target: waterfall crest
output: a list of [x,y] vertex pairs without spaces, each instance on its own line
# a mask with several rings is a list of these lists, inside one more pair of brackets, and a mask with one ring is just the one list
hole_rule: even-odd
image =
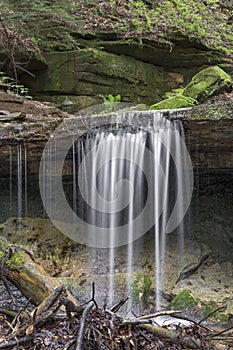
[[164,271],[167,233],[175,230],[179,231],[178,242],[182,254],[184,234],[182,223],[187,207],[187,195],[190,190],[192,180],[186,168],[188,160],[183,148],[184,140],[182,124],[180,120],[169,120],[163,115],[156,114],[153,121],[142,127],[118,126],[91,130],[83,137],[78,140],[77,148],[79,153],[80,161],[78,177],[79,191],[75,203],[77,214],[88,226],[87,232],[89,245],[93,247],[93,235],[99,240],[97,230],[103,229],[106,233],[102,242],[98,242],[97,246],[106,247],[108,256],[109,286],[109,303],[113,303],[115,285],[114,281],[115,267],[118,251],[117,247],[127,245],[127,258],[128,294],[131,292],[134,269],[134,262],[138,255],[134,250],[134,242],[145,233],[153,231],[155,248],[155,270],[156,308],[161,309],[160,296],[164,277]]

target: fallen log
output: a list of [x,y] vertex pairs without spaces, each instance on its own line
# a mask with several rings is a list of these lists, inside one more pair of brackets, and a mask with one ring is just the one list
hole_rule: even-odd
[[161,327],[156,325],[150,324],[142,324],[144,325],[140,325],[140,327],[146,330],[150,333],[160,338],[170,342],[178,344],[182,346],[185,346],[186,349],[201,349],[222,350],[226,350],[226,343],[223,344],[212,341],[210,337],[206,336],[205,335],[205,339],[196,338],[192,335],[187,336],[187,335],[182,336],[178,332],[174,330]]
[[[17,246],[13,245],[4,237],[0,235],[0,279],[4,282],[8,281],[15,285],[21,292],[33,305],[37,306],[43,302],[55,289],[61,285],[56,279],[52,277],[38,264],[34,260],[31,254],[27,251]],[[78,301],[68,292],[67,296],[75,305],[79,305]]]
[[[118,302],[109,310],[100,310],[95,301],[95,289],[93,283],[92,298],[85,306],[80,304],[56,279],[52,277],[41,267],[36,263],[30,253],[19,247],[11,244],[4,237],[0,235],[0,277],[5,283],[12,282],[33,305],[37,306],[31,313],[25,312],[25,316],[19,312],[15,315],[8,312],[10,318],[14,317],[9,329],[0,339],[0,349],[12,348],[17,344],[25,343],[30,340],[39,344],[41,338],[46,331],[43,326],[54,321],[60,322],[59,317],[63,319],[65,328],[63,341],[66,345],[63,349],[91,349],[102,348],[127,349],[131,347],[142,348],[146,343],[150,349],[163,346],[164,349],[198,349],[225,350],[233,341],[233,337],[228,335],[223,338],[223,331],[217,333],[193,321],[189,327],[167,328],[156,325],[155,317],[163,315],[174,315],[174,311],[164,311],[155,314],[143,316],[133,319],[125,319],[117,313],[118,309],[127,302],[127,297]],[[45,343],[40,349],[46,349],[49,338],[49,334],[45,334]],[[60,331],[61,324],[59,322],[57,336],[63,337]],[[57,311],[63,307],[63,313],[57,316]],[[67,326],[72,329],[67,339]],[[2,309],[2,314],[7,314],[7,310]],[[231,326],[226,331],[231,331]]]

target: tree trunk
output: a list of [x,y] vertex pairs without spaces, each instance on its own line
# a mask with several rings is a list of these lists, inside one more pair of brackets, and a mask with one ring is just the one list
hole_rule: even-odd
[[[36,263],[30,253],[23,249],[17,246],[12,245],[4,236],[0,236],[0,277],[5,283],[9,281],[15,285],[21,292],[33,305],[37,306],[54,291],[56,287],[60,286],[60,283],[54,278],[49,275],[41,266]],[[68,298],[73,301],[75,305],[79,305],[76,299],[68,292]]]

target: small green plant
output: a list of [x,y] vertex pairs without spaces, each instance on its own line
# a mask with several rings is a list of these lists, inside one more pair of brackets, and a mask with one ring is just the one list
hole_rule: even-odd
[[132,284],[132,296],[134,300],[134,301],[139,302],[141,299],[145,306],[146,305],[148,304],[152,283],[150,276],[144,274],[138,273],[135,278]]
[[149,32],[152,28],[152,23],[150,18],[148,17],[147,16],[146,26]]
[[9,78],[11,77],[6,76],[4,72],[0,72],[0,81],[5,84],[10,86],[8,90],[14,94],[18,96],[21,96],[27,98],[27,99],[31,99],[32,98],[29,94],[29,89],[25,87],[25,86],[21,84],[17,84],[14,80],[15,79]]
[[115,111],[118,105],[121,101],[121,95],[117,95],[115,96],[111,94],[107,94],[109,95],[100,95],[98,96],[102,98],[105,108],[105,111],[103,112],[110,112]]

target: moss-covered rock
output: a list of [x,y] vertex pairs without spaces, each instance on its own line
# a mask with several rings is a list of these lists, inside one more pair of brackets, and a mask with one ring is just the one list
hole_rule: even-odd
[[156,110],[169,109],[185,108],[194,106],[205,101],[209,97],[225,90],[230,90],[232,86],[232,80],[230,76],[218,66],[209,67],[202,70],[194,76],[189,84],[184,88],[180,88],[174,89],[169,92],[166,92],[164,96],[169,98],[164,99],[164,100],[152,105],[150,109]]
[[[121,95],[121,102],[131,102],[137,104],[144,103],[149,105],[161,100],[161,96],[167,91],[172,89],[178,86],[177,75],[172,75],[164,69],[151,64],[142,62],[134,58],[126,56],[121,56],[96,49],[89,48],[75,51],[63,52],[52,52],[45,55],[48,63],[48,69],[34,72],[36,78],[26,75],[22,79],[23,83],[31,89],[31,93],[37,97],[39,95],[48,100],[54,102],[59,102],[59,106],[68,100],[75,104],[74,107],[78,110],[102,101],[99,95]],[[71,111],[71,103],[68,107]]]
[[193,98],[184,96],[180,94],[173,96],[155,104],[150,107],[151,110],[158,110],[171,109],[186,108],[195,106],[197,103],[198,102],[194,99]]
[[193,77],[191,82],[186,86],[182,93],[183,96],[192,98],[196,100],[200,103],[204,102],[206,99],[212,95],[230,88],[232,81],[231,77],[225,72],[217,66],[209,67],[202,70]]
[[194,307],[198,302],[188,290],[182,290],[171,302],[169,306],[169,308],[180,309],[190,309]]

